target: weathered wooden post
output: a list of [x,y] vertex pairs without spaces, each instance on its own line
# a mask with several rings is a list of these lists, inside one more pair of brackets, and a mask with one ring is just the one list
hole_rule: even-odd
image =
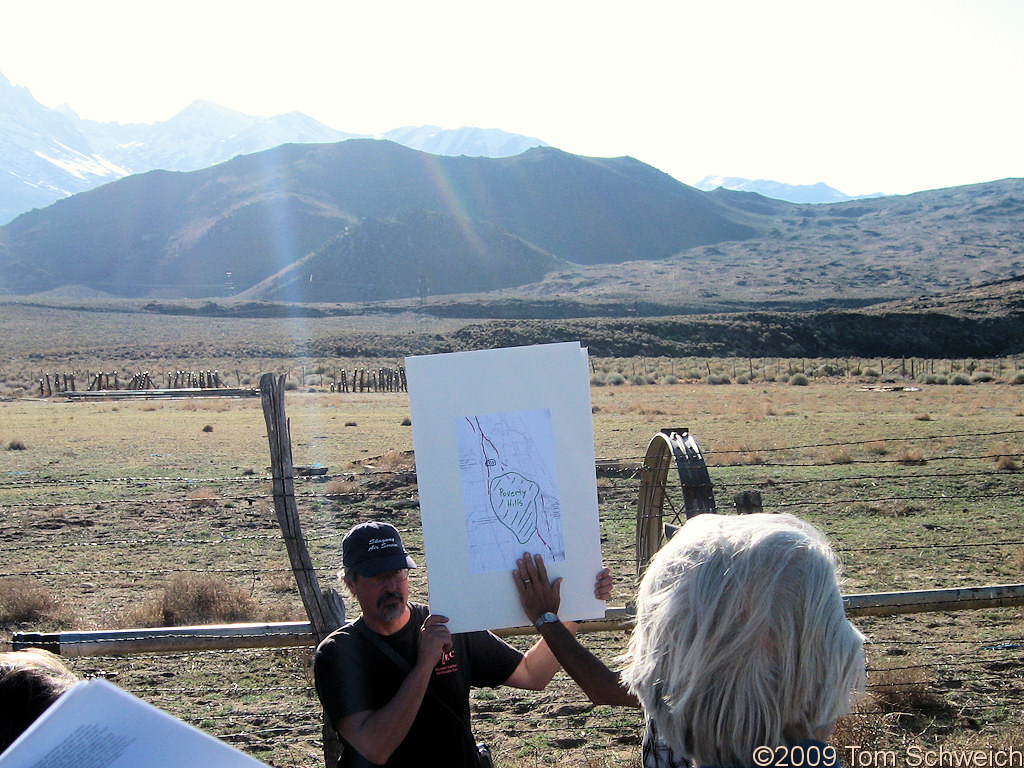
[[[289,423],[285,415],[284,398],[284,376],[277,378],[269,372],[260,378],[260,391],[270,447],[274,506],[302,601],[310,621],[315,642],[319,644],[325,637],[345,622],[345,609],[342,597],[332,590],[321,592],[317,575],[308,551],[301,528],[294,491],[294,478]],[[341,743],[333,725],[327,721],[325,716],[323,727],[323,746],[326,768],[335,768],[341,753]]]
[[760,490],[745,490],[734,494],[734,504],[738,514],[746,514],[759,513],[763,512],[762,496]]

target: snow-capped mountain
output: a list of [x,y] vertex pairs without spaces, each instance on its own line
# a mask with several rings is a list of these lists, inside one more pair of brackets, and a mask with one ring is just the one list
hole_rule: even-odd
[[709,191],[717,188],[758,193],[763,196],[794,203],[833,203],[865,198],[880,197],[881,193],[857,196],[850,196],[822,182],[811,185],[795,185],[763,179],[753,180],[737,177],[707,176],[693,185],[698,189]]
[[497,129],[484,129],[465,127],[454,129],[445,129],[435,126],[407,126],[384,133],[380,138],[391,140],[409,147],[433,154],[452,156],[461,156],[505,157],[517,155],[533,147],[545,147],[549,145],[539,139],[505,132]]
[[102,123],[84,120],[80,121],[81,130],[95,151],[133,173],[157,169],[184,171],[198,170],[223,161],[237,155],[257,152],[287,143],[331,143],[355,137],[355,134],[335,130],[300,113],[269,117],[252,117],[210,102],[196,101],[165,122],[153,124],[134,124]]
[[15,87],[0,73],[0,224],[33,207],[42,207],[56,200],[126,175],[128,171],[94,152],[78,127],[76,118],[62,110],[50,110],[39,104],[25,88]]
[[[51,109],[37,102],[26,88],[14,86],[0,73],[0,226],[28,210],[44,207],[60,199],[128,175],[154,170],[188,171],[199,170],[243,154],[250,154],[288,143],[334,143],[348,139],[371,137],[335,130],[299,112],[269,117],[253,117],[210,102],[197,101],[168,120],[152,124],[104,123],[83,119],[66,107]],[[501,157],[518,154],[533,146],[548,146],[543,142],[494,129],[462,128],[450,131],[428,126],[396,129],[381,137],[435,154]]]

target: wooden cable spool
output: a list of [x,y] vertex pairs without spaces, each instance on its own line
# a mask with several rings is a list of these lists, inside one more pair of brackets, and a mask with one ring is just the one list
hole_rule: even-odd
[[[636,544],[637,562],[637,576],[641,577],[651,559],[673,530],[685,522],[680,516],[684,515],[688,519],[698,514],[716,512],[713,488],[704,458],[696,441],[686,428],[668,428],[656,433],[650,442],[643,464],[637,504]],[[677,509],[666,492],[669,467],[675,461],[683,496],[683,509]],[[666,501],[671,509],[669,522],[664,521]]]

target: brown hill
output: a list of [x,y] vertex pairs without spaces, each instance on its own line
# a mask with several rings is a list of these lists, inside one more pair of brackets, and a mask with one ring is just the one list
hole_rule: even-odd
[[409,211],[388,222],[366,219],[347,228],[345,233],[238,295],[237,299],[296,302],[358,302],[369,296],[383,301],[427,294],[464,294],[540,280],[550,271],[564,267],[564,263],[494,225],[457,219],[449,215],[425,211]]
[[[754,236],[761,217],[729,206],[631,158],[601,159],[578,157],[550,148],[536,148],[513,158],[437,157],[386,141],[352,140],[327,145],[288,145],[190,173],[153,172],[123,179],[21,216],[0,230],[0,290],[16,295],[76,285],[122,297],[207,297],[247,290],[321,249],[366,218],[378,221],[379,245],[411,237],[411,242],[430,242],[433,236],[396,219],[408,212],[445,214],[469,230],[499,232],[523,242],[524,248],[578,264],[661,258],[695,245]],[[478,284],[480,291],[537,281],[536,258],[521,275],[507,268],[491,272],[499,282]],[[415,248],[403,248],[405,271],[416,273]],[[317,296],[334,301],[353,293],[347,288],[334,295],[321,291]],[[375,301],[383,296],[366,289],[356,298]],[[503,246],[490,257],[500,258]]]

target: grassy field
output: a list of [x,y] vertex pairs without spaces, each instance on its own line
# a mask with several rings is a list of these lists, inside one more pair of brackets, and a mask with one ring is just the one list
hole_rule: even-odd
[[[637,471],[652,435],[663,427],[688,427],[705,451],[722,512],[739,490],[761,490],[766,510],[792,512],[822,526],[842,553],[849,593],[1024,582],[1024,478],[1020,471],[1024,431],[1024,386],[1011,386],[1015,366],[1004,362],[996,383],[977,380],[969,386],[922,385],[914,390],[865,389],[885,375],[810,377],[805,387],[787,383],[788,363],[746,384],[735,384],[747,362],[715,363],[716,372],[734,382],[720,387],[706,383],[711,370],[688,376],[698,361],[652,361],[595,360],[595,375],[674,377],[678,383],[592,387],[596,454],[626,470],[598,477],[603,548],[617,579],[612,605],[627,603],[634,591]],[[87,402],[22,397],[0,402],[0,554],[0,626],[5,643],[14,631],[109,628],[188,614],[174,596],[207,589],[210,604],[242,619],[208,615],[215,620],[303,620],[269,497],[267,440],[259,399]],[[1024,622],[1020,608],[1005,608],[867,619],[858,622],[870,637],[871,696],[841,725],[833,744],[868,749],[1022,747],[1024,722],[1019,705],[1024,689]],[[335,584],[343,533],[357,520],[386,519],[405,532],[415,558],[423,558],[406,395],[325,393],[309,379],[286,397],[296,464],[325,464],[328,476],[298,482],[299,508],[322,583]],[[280,768],[320,766],[319,709],[309,676],[310,649],[77,658],[69,662],[82,674],[100,674]],[[641,724],[638,712],[591,706],[563,674],[545,693],[480,690],[472,698],[477,732],[494,746],[501,765],[637,765]],[[624,649],[625,632],[588,634],[583,641],[609,662]],[[415,573],[413,595],[425,597],[426,573]],[[669,501],[681,505],[678,481],[670,473]],[[245,369],[257,374],[261,361],[245,360]]]

